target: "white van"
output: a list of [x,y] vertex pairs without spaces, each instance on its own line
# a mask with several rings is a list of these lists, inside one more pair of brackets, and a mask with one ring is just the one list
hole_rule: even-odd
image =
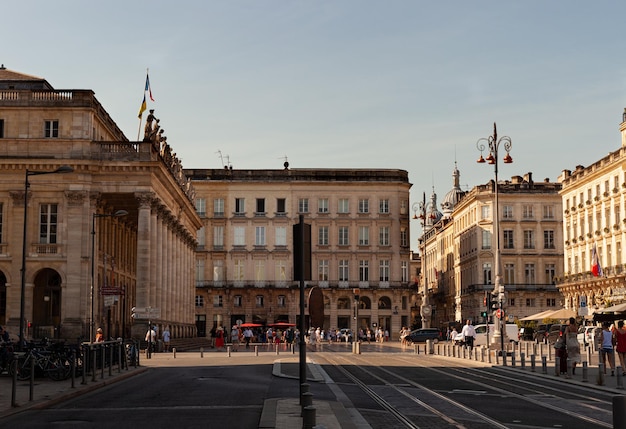
[[[493,334],[495,328],[493,324],[489,324],[489,329],[487,333],[487,325],[483,324],[475,325],[476,337],[474,342],[474,346],[487,345],[487,335],[489,339],[490,346],[493,342]],[[517,325],[513,323],[511,324],[506,324],[506,336],[505,341],[510,342],[518,342],[519,334],[519,329]]]

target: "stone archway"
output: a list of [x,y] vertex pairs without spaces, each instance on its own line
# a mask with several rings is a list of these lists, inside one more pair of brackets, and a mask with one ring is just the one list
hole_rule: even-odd
[[61,277],[57,271],[49,268],[45,268],[38,272],[34,280],[33,307],[33,315],[31,335],[35,338],[40,338],[44,337],[53,338],[59,338],[62,311],[61,306]]

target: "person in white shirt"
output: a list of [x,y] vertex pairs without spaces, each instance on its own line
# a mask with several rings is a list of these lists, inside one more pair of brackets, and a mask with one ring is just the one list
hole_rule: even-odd
[[472,324],[471,325],[471,320],[467,320],[466,324],[463,328],[461,333],[466,346],[470,349],[470,353],[473,348],[473,346],[474,340],[476,336],[476,332]]

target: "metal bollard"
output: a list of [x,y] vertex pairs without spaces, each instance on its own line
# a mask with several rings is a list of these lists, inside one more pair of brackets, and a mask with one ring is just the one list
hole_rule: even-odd
[[554,364],[554,369],[555,373],[554,375],[558,377],[560,374],[560,358],[555,357]]
[[33,401],[34,399],[34,390],[35,370],[35,361],[33,358],[30,362],[30,370],[29,391],[29,401]]
[[302,409],[303,409],[308,406],[312,405],[313,394],[311,392],[307,391],[302,393],[301,397],[301,401],[300,401]]
[[597,384],[601,386],[604,385],[604,364],[601,362],[600,364],[599,362],[598,369]]
[[515,352],[514,350],[511,356],[511,367],[515,368],[516,366],[516,361]]
[[582,381],[584,382],[588,382],[588,363],[587,361],[583,361],[582,364]]
[[231,357],[231,347],[229,346],[227,346],[227,356],[230,357]]
[[13,407],[17,407],[18,405],[16,401],[17,376],[18,361],[16,357],[11,363],[12,367],[13,367],[12,386],[11,406]]
[[303,409],[302,413],[303,421],[303,426],[301,426],[305,429],[313,429],[316,425],[316,411],[315,407],[311,406],[308,406]]
[[176,358],[176,348],[172,348],[173,358]]
[[202,346],[200,349],[200,357],[203,358],[204,356],[204,350]]
[[278,355],[279,355],[279,346],[277,343],[275,346],[275,354]]
[[536,366],[535,359],[536,357],[533,353],[530,357],[531,361],[531,372],[535,372],[536,370]]
[[617,389],[623,390],[624,389],[623,382],[623,371],[621,366],[617,366],[615,370],[616,371],[616,375]]
[[521,368],[524,369],[525,369],[525,353],[521,352],[520,354]]
[[613,429],[626,429],[626,396],[622,395],[617,395],[612,398],[613,424]]
[[547,357],[545,356],[541,356],[542,366],[542,374],[547,374]]
[[255,356],[258,356],[259,355],[258,350],[258,345],[256,345],[254,346]]

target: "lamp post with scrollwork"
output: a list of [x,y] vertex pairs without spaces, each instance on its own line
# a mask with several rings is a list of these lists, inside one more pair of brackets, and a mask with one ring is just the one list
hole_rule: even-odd
[[[423,196],[423,201],[413,204],[412,208],[414,212],[413,219],[419,219],[422,227],[422,236],[420,239],[422,246],[422,258],[421,262],[422,268],[423,289],[422,294],[422,301],[420,309],[422,328],[429,328],[430,326],[431,307],[428,302],[428,284],[427,271],[428,273],[426,254],[426,243],[427,211],[429,208],[433,209],[432,204],[426,202],[426,196],[424,191]],[[433,218],[432,213],[429,218]]]
[[[494,316],[499,316],[494,319],[494,324],[493,345],[500,343],[500,349],[503,354],[504,348],[504,341],[506,334],[504,327],[504,295],[505,289],[502,279],[502,275],[500,245],[500,237],[498,183],[498,172],[499,150],[501,143],[506,153],[502,160],[506,165],[513,162],[510,152],[512,148],[512,142],[509,136],[502,136],[498,139],[496,124],[494,121],[494,128],[493,135],[486,138],[480,138],[476,144],[477,148],[481,153],[478,163],[487,163],[494,166],[494,174],[495,178],[494,187],[494,196],[493,227],[495,238],[494,266],[495,270],[495,285],[492,294],[497,297],[497,307]],[[483,158],[482,154],[485,149],[489,150],[487,158]]]

